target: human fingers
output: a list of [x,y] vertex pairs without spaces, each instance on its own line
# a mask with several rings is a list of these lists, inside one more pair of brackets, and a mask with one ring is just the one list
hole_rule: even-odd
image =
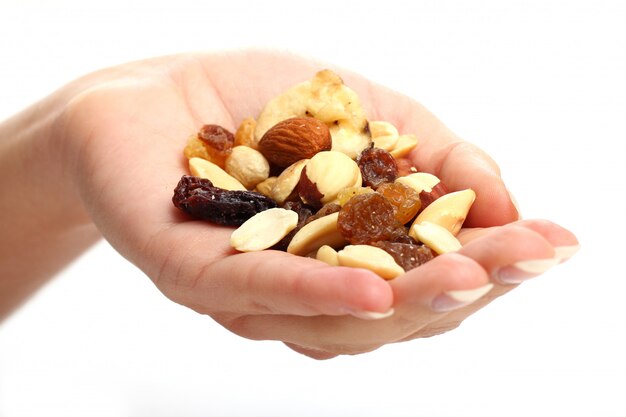
[[489,294],[461,309],[451,312],[402,340],[403,341],[439,334],[457,327],[462,321],[494,300],[504,295],[515,288],[517,284],[543,273],[552,267],[572,256],[578,247],[578,241],[572,232],[547,220],[525,220],[501,227],[467,231],[465,246],[459,251],[460,255],[469,257],[479,263],[491,279],[494,285]]
[[409,273],[390,282],[395,300],[393,315],[379,320],[364,320],[349,316],[314,316],[274,315],[270,314],[238,317],[227,324],[232,331],[253,339],[264,340],[279,340],[296,346],[304,354],[321,351],[330,354],[354,354],[368,352],[404,337],[427,325],[452,309],[461,307],[485,294],[491,287],[488,278],[481,267],[470,259],[452,253],[438,258]]
[[267,314],[312,315],[338,315],[349,314],[361,317],[378,317],[387,313],[393,304],[393,294],[388,284],[370,271],[353,269],[345,267],[335,268],[316,260],[272,250],[239,254],[230,247],[229,240],[233,228],[217,227],[196,222],[184,222],[162,232],[144,248],[143,252],[148,261],[144,262],[147,274],[152,276],[158,287],[170,298],[197,311],[214,316],[218,314],[231,316]]

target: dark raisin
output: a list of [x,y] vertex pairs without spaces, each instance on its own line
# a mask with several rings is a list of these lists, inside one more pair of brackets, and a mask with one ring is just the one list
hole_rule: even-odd
[[370,244],[377,241],[388,240],[396,234],[398,228],[402,226],[396,219],[394,206],[380,194],[376,193],[369,193],[354,196],[345,204],[339,212],[338,223],[338,229],[343,236],[347,240],[352,244]]
[[425,263],[434,258],[432,251],[427,247],[421,244],[404,243],[385,241],[374,242],[372,245],[381,248],[391,255],[398,264],[406,271],[408,271]]
[[208,220],[214,223],[229,226],[239,226],[251,217],[260,212],[277,206],[275,201],[259,193],[250,191],[226,190],[216,187],[207,179],[184,175],[175,189],[172,200],[175,206],[194,218]]
[[386,182],[392,182],[397,178],[398,170],[394,157],[387,151],[379,148],[371,147],[362,151],[356,161],[361,171],[364,186],[369,186],[376,188]]

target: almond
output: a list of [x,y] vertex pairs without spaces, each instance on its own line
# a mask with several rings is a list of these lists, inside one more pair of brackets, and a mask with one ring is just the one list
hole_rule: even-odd
[[296,117],[281,121],[266,132],[258,143],[258,147],[260,151],[271,163],[280,167],[287,167],[300,160],[310,158],[321,151],[330,150],[332,146],[332,139],[328,128],[323,122],[311,117]]

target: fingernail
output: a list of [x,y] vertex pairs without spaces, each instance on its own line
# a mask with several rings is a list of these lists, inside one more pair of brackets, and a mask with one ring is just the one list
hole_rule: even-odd
[[570,258],[576,253],[577,253],[580,248],[580,245],[572,245],[568,246],[560,246],[554,247],[555,254],[555,258],[557,258],[561,260],[561,261],[566,260]]
[[534,260],[520,261],[508,266],[503,267],[498,270],[494,274],[499,281],[505,284],[518,284],[543,273],[559,263],[560,263],[561,259],[556,257],[554,258],[540,259]]
[[367,320],[378,320],[387,318],[393,315],[395,311],[392,307],[388,311],[384,312],[376,312],[364,310],[348,310],[347,313],[357,318]]
[[469,290],[461,290],[447,291],[433,300],[432,305],[432,309],[437,312],[446,312],[466,306],[476,301],[489,292],[493,288],[493,284],[490,283],[483,286]]

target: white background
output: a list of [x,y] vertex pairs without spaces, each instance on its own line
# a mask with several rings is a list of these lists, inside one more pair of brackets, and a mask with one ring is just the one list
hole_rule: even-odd
[[485,148],[501,165],[505,180],[518,199],[525,217],[549,218],[577,232],[583,248],[573,260],[528,283],[471,317],[457,330],[443,336],[385,347],[373,353],[319,362],[295,354],[276,342],[253,342],[234,336],[211,321],[165,299],[150,281],[103,242],[77,261],[0,327],[0,417],[48,416],[363,416],[626,416],[625,302],[626,290],[623,193],[626,128],[626,4],[622,1],[525,0],[521,1],[319,1],[306,3],[266,1],[156,1],[0,0],[0,120],[5,118],[76,77],[101,67],[164,53],[259,46],[290,50],[344,66],[424,102],[459,135]]

